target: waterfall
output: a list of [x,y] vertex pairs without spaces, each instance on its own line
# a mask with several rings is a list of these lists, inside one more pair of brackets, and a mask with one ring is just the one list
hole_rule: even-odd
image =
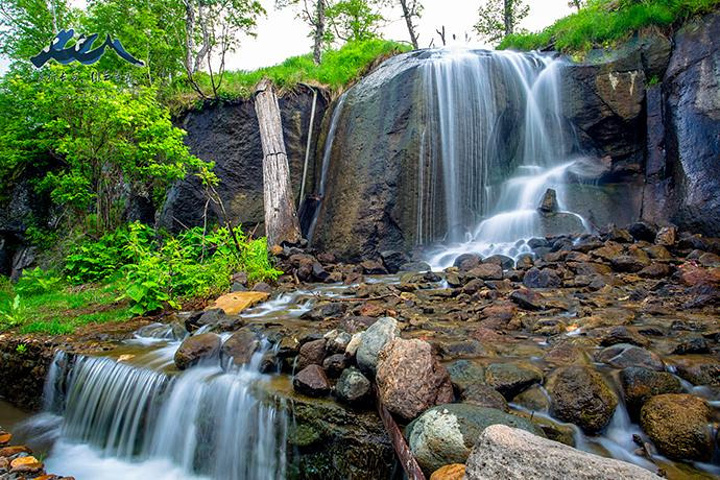
[[148,478],[201,478],[237,480],[285,479],[287,415],[281,406],[260,401],[253,395],[253,385],[265,379],[255,369],[263,352],[258,353],[251,365],[240,369],[228,370],[216,365],[199,365],[177,375],[145,367],[149,364],[166,364],[160,358],[171,358],[179,343],[174,343],[172,348],[163,348],[131,360],[127,364],[110,358],[78,356],[72,361],[62,352],[58,353],[49,372],[46,387],[46,405],[62,417],[56,442],[46,462],[49,469],[82,478]]
[[320,179],[316,193],[318,200],[308,231],[307,238],[311,243],[320,211],[325,200],[327,179],[332,151],[332,149],[343,108],[347,98],[346,92],[339,99],[331,117],[330,125],[324,147],[321,168]]
[[[423,66],[426,127],[420,153],[418,224],[418,244],[429,244],[441,240],[450,243],[430,261],[435,267],[444,267],[461,253],[473,252],[488,255],[499,253],[515,256],[530,249],[522,247],[524,239],[545,236],[541,215],[537,210],[546,190],[555,189],[560,211],[566,210],[566,176],[575,164],[578,156],[574,134],[563,119],[560,89],[563,62],[544,55],[455,49],[434,50],[431,57]],[[581,228],[583,220],[567,211]]]

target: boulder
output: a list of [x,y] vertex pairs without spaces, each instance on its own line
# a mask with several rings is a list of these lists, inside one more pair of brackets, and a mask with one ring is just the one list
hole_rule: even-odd
[[448,404],[434,407],[426,411],[406,428],[406,436],[410,448],[422,469],[427,473],[433,472],[445,465],[456,463],[465,463],[472,449],[480,435],[488,426],[500,424],[518,428],[540,435],[543,433],[531,422],[520,417],[505,413],[499,410],[466,404]]
[[617,368],[622,368],[634,366],[643,367],[658,371],[664,371],[665,367],[663,362],[658,355],[638,346],[629,344],[616,344],[601,350],[594,358],[599,362],[605,363]]
[[202,361],[209,361],[217,359],[221,348],[221,337],[213,333],[203,333],[205,334],[196,335],[186,338],[175,353],[174,360],[176,367],[182,371]]
[[578,480],[660,480],[660,477],[636,465],[583,452],[558,442],[543,438],[523,430],[503,425],[492,425],[485,429],[479,438],[467,462],[466,480],[524,480],[528,479],[541,480],[569,479]]
[[371,382],[358,370],[352,367],[344,370],[337,382],[335,392],[338,399],[342,402],[352,405],[359,406],[369,403],[371,399],[372,387]]
[[688,357],[678,361],[676,366],[678,375],[682,378],[695,385],[702,385],[720,387],[720,361],[713,358],[703,357]]
[[554,213],[559,211],[559,207],[557,199],[557,192],[553,189],[547,189],[540,203],[539,210],[546,213]]
[[516,396],[531,386],[542,382],[543,378],[542,372],[537,368],[530,365],[524,365],[513,363],[496,363],[488,366],[485,371],[485,382],[503,395],[507,400],[511,400]]
[[641,222],[634,222],[628,229],[629,232],[636,241],[645,241],[651,243],[655,241],[657,234],[657,228],[653,225],[647,222]]
[[300,348],[296,366],[297,371],[305,369],[308,365],[322,365],[326,355],[326,339],[322,339],[314,340],[303,344]]
[[380,319],[362,333],[356,355],[358,366],[365,374],[374,377],[377,367],[379,353],[386,344],[399,335],[399,331],[397,321],[393,318],[389,317],[385,317]]
[[541,270],[535,267],[533,267],[526,272],[523,279],[523,284],[529,288],[558,288],[562,286],[562,281],[555,271],[550,269],[545,269]]
[[477,361],[464,359],[454,361],[447,365],[447,369],[453,386],[461,393],[466,389],[474,385],[480,384],[484,384],[485,373],[483,364]]
[[665,372],[658,372],[650,369],[639,367],[630,367],[623,369],[620,373],[620,380],[627,408],[633,418],[637,418],[643,405],[651,398],[657,395],[682,392],[682,386],[680,381],[676,377],[669,373]]
[[252,331],[246,330],[240,330],[227,339],[222,346],[221,354],[224,358],[231,359],[235,365],[242,365],[250,363],[255,352],[259,349],[260,343],[258,338]]
[[551,374],[547,383],[547,389],[551,399],[551,413],[560,420],[576,424],[586,432],[592,434],[599,432],[610,422],[618,403],[617,397],[601,375],[589,367],[577,365],[566,367],[561,367]]
[[475,267],[467,272],[467,279],[493,280],[503,280],[503,270],[502,266],[494,263],[484,263]]
[[322,363],[323,368],[327,374],[331,378],[338,378],[341,374],[348,366],[348,358],[343,354],[334,354],[324,359]]
[[208,309],[220,309],[224,311],[226,315],[236,315],[243,311],[268,299],[269,294],[265,292],[251,291],[243,291],[239,292],[234,292],[226,294],[218,298]]
[[461,464],[450,464],[452,465],[447,465],[437,470],[430,476],[430,480],[463,480],[465,477],[465,465]]
[[542,295],[530,289],[522,289],[513,291],[508,298],[520,307],[526,310],[536,311],[545,309],[546,305],[546,301]]
[[505,412],[509,411],[509,407],[506,398],[495,389],[487,385],[479,384],[474,384],[463,390],[460,396],[463,403],[500,410]]
[[410,260],[407,255],[403,252],[399,251],[384,251],[380,253],[383,264],[388,272],[392,274],[398,273],[404,266],[408,264]]
[[701,398],[686,394],[666,394],[653,397],[642,407],[640,420],[642,428],[646,432],[657,448],[659,452],[671,458],[688,460],[709,461],[713,455],[713,440],[712,429],[709,424],[712,411],[706,402]]
[[327,377],[323,369],[318,365],[310,365],[294,376],[293,381],[293,387],[296,392],[313,397],[322,397],[330,394],[331,386]]
[[507,270],[511,269],[515,266],[515,262],[512,258],[502,255],[493,255],[488,257],[483,260],[483,263],[490,264],[496,264],[502,267],[503,270]]
[[435,405],[451,402],[453,398],[453,392],[449,374],[434,355],[430,344],[421,340],[407,340],[396,338],[390,342],[381,350],[377,365],[377,382],[379,397],[382,402],[389,411],[405,420],[411,420],[427,409]]

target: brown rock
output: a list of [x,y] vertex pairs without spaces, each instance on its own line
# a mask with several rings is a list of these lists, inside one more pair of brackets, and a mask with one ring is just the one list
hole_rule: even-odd
[[264,301],[269,297],[269,294],[265,292],[251,291],[245,291],[243,292],[235,292],[224,295],[215,300],[213,304],[207,307],[207,310],[218,308],[223,310],[228,315],[236,315],[243,311]]
[[222,346],[222,355],[227,358],[232,358],[235,365],[243,365],[249,363],[252,359],[253,354],[258,350],[260,342],[254,333],[248,330],[240,330],[231,336]]
[[28,447],[24,446],[10,446],[6,447],[0,448],[0,457],[11,457],[20,453],[31,453],[31,451]]
[[461,464],[453,464],[451,465],[447,465],[437,470],[431,475],[430,480],[463,480],[465,476],[465,465]]
[[704,385],[720,387],[720,361],[713,358],[703,357],[688,357],[677,361],[677,374],[682,378],[696,385]]
[[221,338],[217,335],[213,333],[206,333],[204,334],[196,335],[186,338],[179,347],[174,356],[175,363],[178,369],[183,370],[203,360],[208,360],[219,355],[221,344]]
[[310,365],[298,373],[293,379],[293,386],[294,390],[302,394],[313,397],[323,397],[330,393],[331,387],[328,379],[323,369],[318,365]]
[[682,386],[679,380],[674,376],[667,372],[657,372],[649,369],[638,367],[630,367],[620,371],[620,379],[626,404],[630,413],[633,417],[637,417],[643,405],[651,398],[657,395],[682,392]]
[[302,345],[300,349],[296,367],[297,371],[301,371],[310,365],[322,365],[326,355],[326,339],[320,339],[318,340],[311,341]]
[[509,411],[509,406],[502,394],[495,389],[487,385],[479,384],[472,384],[462,391],[461,398],[462,402],[488,408],[491,408],[507,412]]
[[471,270],[467,272],[467,278],[470,279],[493,280],[503,280],[503,270],[501,266],[493,263],[485,263],[477,266]]
[[641,426],[661,453],[671,458],[708,461],[712,458],[713,448],[713,439],[709,425],[711,409],[703,399],[687,394],[666,394],[653,397],[643,406],[641,413]]
[[601,259],[609,263],[612,259],[619,257],[623,252],[623,246],[615,242],[607,241],[604,246],[598,249],[590,251],[590,255]]
[[720,283],[720,270],[716,269],[708,269],[688,263],[679,266],[679,273],[681,282],[686,285],[689,286],[703,285]]
[[657,371],[664,371],[665,367],[663,362],[658,355],[650,351],[635,345],[627,344],[617,344],[606,348],[599,352],[595,357],[597,361],[619,368],[622,368],[635,366],[647,368]]
[[4,445],[8,443],[9,443],[12,438],[12,434],[5,432],[1,432],[0,435],[0,445]]
[[675,244],[677,236],[677,229],[674,227],[663,227],[657,234],[655,240],[655,244],[662,246],[672,246]]
[[32,473],[41,471],[43,468],[43,463],[39,461],[39,460],[32,456],[28,456],[24,457],[20,457],[16,458],[10,462],[11,473]]
[[672,256],[668,250],[664,246],[660,245],[653,245],[644,249],[647,254],[648,254],[650,258],[657,260],[668,260],[672,259]]
[[380,398],[389,411],[406,420],[411,420],[432,406],[451,402],[453,398],[453,391],[449,374],[433,354],[431,344],[421,340],[406,340],[397,338],[386,344],[380,353],[377,370],[377,382]]

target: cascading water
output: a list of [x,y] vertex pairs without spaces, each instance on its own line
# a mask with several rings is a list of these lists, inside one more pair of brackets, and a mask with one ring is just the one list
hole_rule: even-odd
[[[533,237],[545,236],[547,230],[537,209],[547,189],[555,189],[560,212],[566,209],[566,175],[575,165],[578,156],[574,134],[563,119],[559,89],[563,62],[548,56],[510,52],[491,52],[462,49],[436,50],[422,67],[425,81],[427,127],[421,152],[417,239],[422,245],[441,240],[450,243],[431,259],[433,267],[444,267],[460,254],[471,252],[490,255],[498,253],[513,256],[530,251],[523,241]],[[565,212],[565,224],[583,230],[585,226],[580,216]]]
[[[121,362],[110,358],[77,356],[72,362],[63,352],[58,353],[49,372],[46,389],[46,405],[50,412],[37,417],[34,422],[39,426],[55,427],[54,445],[46,462],[49,469],[82,478],[120,479],[137,478],[200,478],[242,480],[284,479],[286,475],[286,441],[287,421],[284,408],[258,400],[253,393],[253,385],[265,379],[257,370],[263,352],[256,353],[251,364],[240,369],[224,369],[217,365],[198,365],[178,375],[163,373],[179,344],[175,343]],[[53,413],[57,421],[49,420]]]
[[347,96],[345,93],[339,99],[331,117],[330,125],[325,143],[322,161],[320,179],[316,193],[319,200],[315,210],[308,230],[307,237],[311,243],[313,236],[322,205],[325,199],[326,191],[327,177],[329,169],[333,145],[339,122]]

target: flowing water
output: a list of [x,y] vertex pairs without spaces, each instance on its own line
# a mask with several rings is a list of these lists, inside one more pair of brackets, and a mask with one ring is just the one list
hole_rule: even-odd
[[461,49],[442,49],[435,52],[423,68],[427,120],[419,168],[417,235],[420,244],[430,244],[442,239],[446,243],[434,253],[429,263],[437,268],[447,267],[459,254],[473,252],[484,255],[501,254],[514,256],[531,251],[525,244],[526,239],[545,236],[547,231],[538,208],[547,189],[555,189],[560,212],[565,212],[570,227],[582,232],[586,228],[581,216],[567,212],[566,189],[568,173],[578,174],[580,160],[573,130],[563,118],[560,88],[563,62],[549,56],[508,52],[490,52]]
[[83,478],[123,479],[156,478],[162,479],[195,478],[242,480],[284,479],[286,474],[286,446],[287,416],[282,405],[260,401],[253,394],[253,386],[270,378],[258,373],[258,365],[264,351],[257,352],[249,365],[240,369],[222,368],[217,365],[197,365],[180,374],[172,373],[173,355],[180,343],[141,337],[115,352],[118,358],[57,355],[49,372],[45,392],[46,412],[28,421],[23,429],[37,441],[53,444],[46,462],[48,470]]

